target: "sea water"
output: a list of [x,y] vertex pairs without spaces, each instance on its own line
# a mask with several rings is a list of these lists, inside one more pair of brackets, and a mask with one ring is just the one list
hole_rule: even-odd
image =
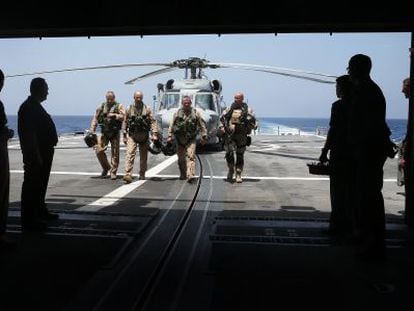
[[[324,136],[329,128],[329,118],[286,118],[264,117],[258,117],[259,127],[255,133],[258,135],[262,134],[271,135],[311,135],[318,134]],[[90,127],[92,116],[52,116],[56,126],[58,135],[82,133]],[[392,139],[395,141],[399,141],[405,137],[407,122],[405,119],[388,119],[387,123],[392,132]],[[10,115],[8,118],[8,123],[9,127],[15,130],[15,135],[17,135],[17,116]]]

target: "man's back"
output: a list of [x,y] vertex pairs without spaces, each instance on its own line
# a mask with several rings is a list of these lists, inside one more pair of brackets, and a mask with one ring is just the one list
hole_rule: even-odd
[[37,143],[39,148],[50,148],[56,145],[58,140],[55,125],[49,114],[44,110],[40,103],[36,101],[31,97],[29,96],[27,100],[20,106],[18,113],[18,130],[20,142],[23,152],[26,146],[29,146],[33,143]]

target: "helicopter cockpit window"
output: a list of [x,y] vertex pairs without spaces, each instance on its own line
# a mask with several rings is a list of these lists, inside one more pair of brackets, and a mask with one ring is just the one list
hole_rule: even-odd
[[179,95],[178,93],[176,94],[164,94],[164,96],[161,103],[162,108],[165,109],[175,108],[179,107]]
[[212,94],[197,94],[196,97],[195,102],[195,106],[200,108],[204,110],[208,109],[209,110],[216,111],[215,105]]

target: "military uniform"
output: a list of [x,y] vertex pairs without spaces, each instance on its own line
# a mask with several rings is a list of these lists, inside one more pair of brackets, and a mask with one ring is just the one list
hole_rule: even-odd
[[[236,170],[236,182],[242,182],[241,174],[244,166],[244,153],[246,149],[246,146],[250,144],[250,137],[248,136],[252,130],[257,128],[257,126],[253,112],[247,105],[245,102],[240,105],[233,103],[231,107],[224,110],[220,119],[220,127],[224,129],[225,133],[223,139],[225,152],[226,152],[225,156],[228,167],[228,172],[227,179],[231,181]],[[234,153],[236,153],[236,164],[235,162]]]
[[[120,133],[125,112],[123,105],[117,102],[110,103],[104,102],[97,109],[91,123],[90,130],[91,132],[95,132],[98,125],[101,127],[101,134],[98,138],[98,143],[94,148],[98,159],[103,169],[102,176],[106,176],[107,172],[110,171],[111,179],[116,179],[116,175],[119,164]],[[111,145],[111,166],[108,161],[105,152],[110,141]],[[111,118],[106,115],[112,112],[115,116]]]
[[176,140],[177,148],[178,163],[180,172],[180,179],[187,179],[190,183],[195,174],[195,162],[196,138],[198,130],[200,130],[202,139],[207,139],[207,129],[205,123],[200,114],[195,108],[191,107],[186,112],[182,107],[174,114],[172,122],[170,124],[168,131],[168,136],[171,137],[174,135]]
[[158,126],[152,114],[151,109],[141,102],[130,105],[126,112],[124,120],[124,139],[127,139],[127,149],[124,180],[127,182],[132,182],[132,174],[135,157],[136,155],[137,145],[139,145],[140,164],[139,179],[145,179],[145,173],[147,169],[147,163],[149,139],[149,132],[151,131],[153,135],[158,135]]

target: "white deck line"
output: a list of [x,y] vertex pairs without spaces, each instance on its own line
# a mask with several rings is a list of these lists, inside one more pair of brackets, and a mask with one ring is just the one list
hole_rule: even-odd
[[[310,181],[325,181],[329,180],[329,177],[297,177],[291,176],[293,177],[288,176],[284,177],[272,176],[241,176],[245,179],[256,180],[287,180]],[[176,175],[156,174],[162,170],[156,171],[155,170],[157,167],[169,160],[167,160],[153,168],[147,171],[146,175],[149,179],[150,177],[165,178],[178,178],[180,175]],[[72,175],[95,176],[99,176],[101,173],[91,172],[78,172],[56,171],[52,171],[51,174],[54,175]],[[397,182],[397,178],[386,178],[382,181],[387,182]],[[225,179],[228,177],[224,175],[222,176],[215,175],[210,178],[214,179]],[[23,170],[10,170],[10,173],[21,174],[23,173]],[[205,179],[209,179],[210,177],[208,174],[202,177]],[[130,185],[140,182],[146,182],[145,181],[137,181],[133,183],[129,184]],[[170,162],[167,166],[171,164]]]
[[[80,207],[75,210],[80,211],[86,211],[91,212],[98,211],[108,206],[112,205],[132,191],[139,187],[147,181],[145,180],[140,180],[121,186],[97,200],[84,206]],[[174,155],[152,168],[145,173],[148,178],[153,177],[160,172],[173,163],[177,161],[177,157],[178,156]]]
[[[64,171],[51,171],[50,175],[73,175],[92,176],[99,176],[102,174],[99,172],[82,172]],[[25,172],[22,170],[10,170],[10,173],[15,174],[22,174]]]
[[[288,177],[266,176],[243,176],[242,174],[243,179],[256,180],[288,180],[309,181],[328,181],[330,177],[292,177],[286,176]],[[225,179],[228,177],[226,176],[219,176],[215,175],[213,176],[205,175],[204,174],[203,179]],[[160,175],[156,175],[156,177],[161,178],[177,178],[178,176],[179,175],[174,175],[158,174]],[[397,179],[393,178],[387,178],[382,181],[386,182],[397,182]],[[195,177],[200,177],[197,175],[195,175]]]

